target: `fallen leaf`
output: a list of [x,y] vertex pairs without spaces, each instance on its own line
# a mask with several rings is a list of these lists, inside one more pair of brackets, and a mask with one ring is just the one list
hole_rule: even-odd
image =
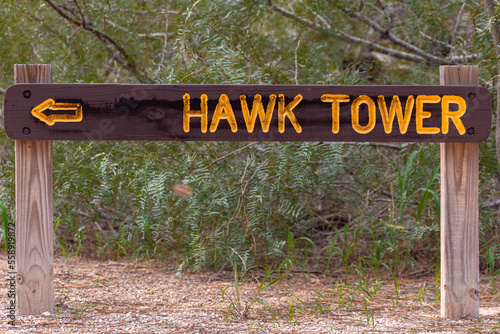
[[178,184],[173,186],[173,191],[174,195],[182,197],[187,197],[193,195],[193,191],[192,187],[188,185]]

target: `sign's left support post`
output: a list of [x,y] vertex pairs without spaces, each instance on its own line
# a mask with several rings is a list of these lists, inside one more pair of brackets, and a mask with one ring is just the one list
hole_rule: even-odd
[[[52,141],[15,140],[15,163],[16,245],[17,275],[16,294],[17,314],[22,315],[38,315],[46,311],[54,313],[53,250],[53,218]],[[38,65],[15,65],[14,74],[16,83],[52,83],[51,65]],[[27,89],[23,94],[23,99],[30,99],[32,93]],[[31,130],[26,128],[22,131],[28,135]]]

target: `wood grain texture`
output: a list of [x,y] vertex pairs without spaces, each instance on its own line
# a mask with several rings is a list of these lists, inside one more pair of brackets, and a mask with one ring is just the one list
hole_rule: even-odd
[[[17,313],[21,315],[39,315],[45,311],[54,312],[53,253],[53,192],[52,169],[52,141],[35,141],[15,140],[16,223],[17,287],[16,285]],[[15,65],[15,83],[50,83],[52,79],[50,65]]]
[[[479,270],[478,199],[479,143],[441,143],[441,150],[441,292],[441,317],[446,318],[461,318],[469,316],[475,317],[479,316]],[[478,66],[440,66],[441,85],[478,85]]]
[[[491,95],[486,88],[478,86],[361,86],[279,85],[165,85],[91,84],[44,84],[38,85],[15,85],[7,89],[5,99],[5,128],[8,136],[14,139],[47,140],[115,140],[202,141],[351,141],[400,142],[477,142],[487,139],[491,130]],[[460,96],[466,103],[466,113],[460,117],[464,127],[460,134],[455,124],[451,121],[448,134],[442,132],[442,103],[425,103],[422,108],[430,115],[420,122],[427,129],[432,127],[440,130],[432,134],[417,131],[417,96],[443,95]],[[77,123],[58,122],[50,126],[32,115],[31,110],[51,99],[56,103],[82,105],[83,119]],[[385,132],[378,96],[382,96],[387,110],[391,109],[393,97],[397,96],[405,113],[408,96],[414,96],[407,132],[401,133],[399,118],[394,117],[389,133]],[[268,132],[264,132],[260,115],[256,118],[253,132],[248,130],[241,96],[245,96],[248,109],[252,111],[256,95],[261,95],[263,108],[267,108],[271,95],[277,97],[268,126]],[[203,134],[200,116],[189,118],[189,131],[183,130],[184,95],[189,94],[189,109],[199,111],[201,107],[201,96],[206,95],[206,117],[209,129]],[[279,96],[284,97],[284,105],[290,106],[291,101],[301,96],[301,100],[293,109],[293,114],[301,128],[301,132],[296,131],[289,117],[284,117],[284,131],[279,130]],[[231,127],[226,115],[218,120],[213,132],[212,125],[223,95],[235,119]],[[333,103],[322,96],[349,95],[349,102],[339,102],[337,117],[339,132],[333,133]],[[353,113],[354,101],[360,96],[367,96],[373,103],[373,114],[369,114],[367,104],[360,104],[357,113]],[[358,124],[365,128],[372,120],[375,126],[365,133],[354,130],[354,118],[359,119]],[[58,114],[49,108],[43,113]],[[66,111],[59,113],[71,115],[76,111]],[[450,109],[457,105],[452,103]]]

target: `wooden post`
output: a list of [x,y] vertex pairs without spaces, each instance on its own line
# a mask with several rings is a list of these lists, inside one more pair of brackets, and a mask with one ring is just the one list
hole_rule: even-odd
[[[441,143],[441,290],[441,317],[446,318],[461,318],[469,316],[475,317],[479,316],[479,246],[478,223],[479,218],[478,209],[478,183],[479,143]],[[478,66],[440,66],[440,79],[441,85],[478,85]]]
[[[38,315],[47,311],[54,312],[53,253],[53,192],[52,169],[52,141],[15,140],[15,178],[16,200],[16,242],[17,276],[16,294],[17,300],[17,311],[19,315]],[[51,65],[15,65],[15,83],[52,83]],[[23,91],[23,98],[27,99],[31,98],[31,91]],[[30,129],[26,128],[26,134],[29,134]]]

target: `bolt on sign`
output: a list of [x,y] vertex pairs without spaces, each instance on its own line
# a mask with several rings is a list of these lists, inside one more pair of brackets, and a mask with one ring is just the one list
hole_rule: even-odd
[[17,84],[8,88],[5,97],[5,129],[8,136],[18,140],[147,140],[170,141],[342,141],[413,142],[479,142],[487,139],[491,130],[492,100],[488,89],[478,86],[340,86],[288,85],[138,85],[80,84]]

